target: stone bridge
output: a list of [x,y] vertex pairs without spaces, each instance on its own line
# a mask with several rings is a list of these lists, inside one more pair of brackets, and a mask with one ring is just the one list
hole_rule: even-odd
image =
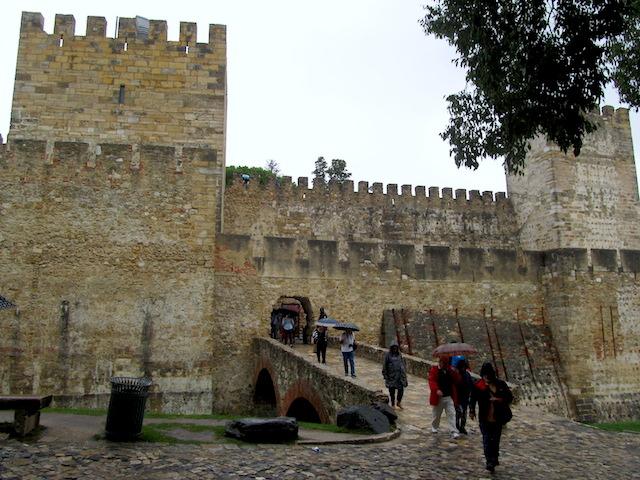
[[[369,404],[383,392],[363,385],[350,377],[341,376],[339,370],[318,364],[308,345],[298,345],[292,348],[270,338],[253,338],[253,349],[255,356],[255,364],[253,381],[254,389],[254,400],[256,405],[273,409],[277,415],[295,416],[300,421],[335,423],[337,410],[345,406],[359,404]],[[328,359],[329,364],[343,363],[336,355],[340,353],[330,350],[334,358]]]

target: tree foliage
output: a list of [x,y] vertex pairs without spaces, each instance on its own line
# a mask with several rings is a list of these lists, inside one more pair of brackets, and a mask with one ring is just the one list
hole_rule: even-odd
[[436,0],[426,7],[427,14],[420,22],[426,33],[445,39],[457,50],[456,64],[466,69],[467,87],[462,91],[448,96],[450,123],[441,135],[449,141],[456,165],[476,169],[482,157],[503,158],[508,172],[519,172],[523,167],[529,139],[541,133],[566,152],[570,148],[578,156],[584,135],[597,128],[587,114],[598,107],[606,85],[612,81],[620,93],[621,99],[637,108],[640,104],[638,81],[640,77],[640,0]]
[[315,163],[315,167],[312,173],[313,177],[323,183],[330,181],[343,182],[351,177],[351,173],[347,169],[346,161],[341,159],[332,159],[330,167],[324,158],[319,156]]
[[247,174],[251,177],[251,181],[256,181],[261,185],[266,185],[271,178],[276,179],[278,178],[277,174],[267,169],[259,167],[235,166],[226,166],[226,172],[225,183],[227,187],[231,185],[243,174]]
[[266,169],[270,171],[272,173],[277,176],[280,174],[280,167],[277,161],[276,161],[272,159],[268,159],[266,163]]

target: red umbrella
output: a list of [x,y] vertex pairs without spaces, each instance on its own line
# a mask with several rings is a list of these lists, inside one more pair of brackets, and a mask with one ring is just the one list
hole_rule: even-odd
[[466,343],[446,343],[448,344],[443,344],[435,348],[431,354],[435,357],[450,357],[460,355],[465,355],[477,353],[477,349],[470,345]]

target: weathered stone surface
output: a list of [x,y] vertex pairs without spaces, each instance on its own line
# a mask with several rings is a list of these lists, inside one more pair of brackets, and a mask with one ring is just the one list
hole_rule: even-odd
[[393,408],[386,403],[375,402],[371,404],[371,407],[376,410],[383,414],[388,420],[390,424],[395,424],[398,416]]
[[256,418],[248,418],[236,420],[229,422],[225,429],[225,435],[247,442],[260,443],[280,443],[291,442],[297,439],[298,435],[298,424],[295,418],[285,417],[279,417],[266,419]]
[[349,406],[337,412],[337,425],[350,429],[367,430],[377,434],[384,433],[390,431],[390,424],[387,416],[378,410],[370,406],[363,405],[357,406]]

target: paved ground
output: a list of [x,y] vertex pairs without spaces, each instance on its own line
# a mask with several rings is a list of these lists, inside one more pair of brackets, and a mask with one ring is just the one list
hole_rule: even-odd
[[[13,440],[0,441],[0,479],[107,478],[111,480],[125,478],[184,479],[216,478],[271,479],[286,478],[387,479],[391,478],[408,479],[508,478],[562,480],[587,477],[591,479],[640,479],[640,435],[603,432],[533,409],[514,407],[514,417],[503,436],[501,463],[493,477],[483,469],[480,437],[475,424],[471,423],[469,435],[453,441],[446,432],[431,434],[428,428],[430,410],[426,404],[427,394],[426,380],[410,376],[405,402],[405,410],[400,413],[403,431],[402,437],[388,443],[358,446],[323,446],[318,453],[308,446],[246,446],[224,445],[208,446],[141,444],[116,444],[86,440],[74,440],[71,433],[51,441],[26,444]],[[381,387],[380,365],[357,359],[357,381]],[[338,352],[330,351],[328,368],[341,372],[342,367]]]

